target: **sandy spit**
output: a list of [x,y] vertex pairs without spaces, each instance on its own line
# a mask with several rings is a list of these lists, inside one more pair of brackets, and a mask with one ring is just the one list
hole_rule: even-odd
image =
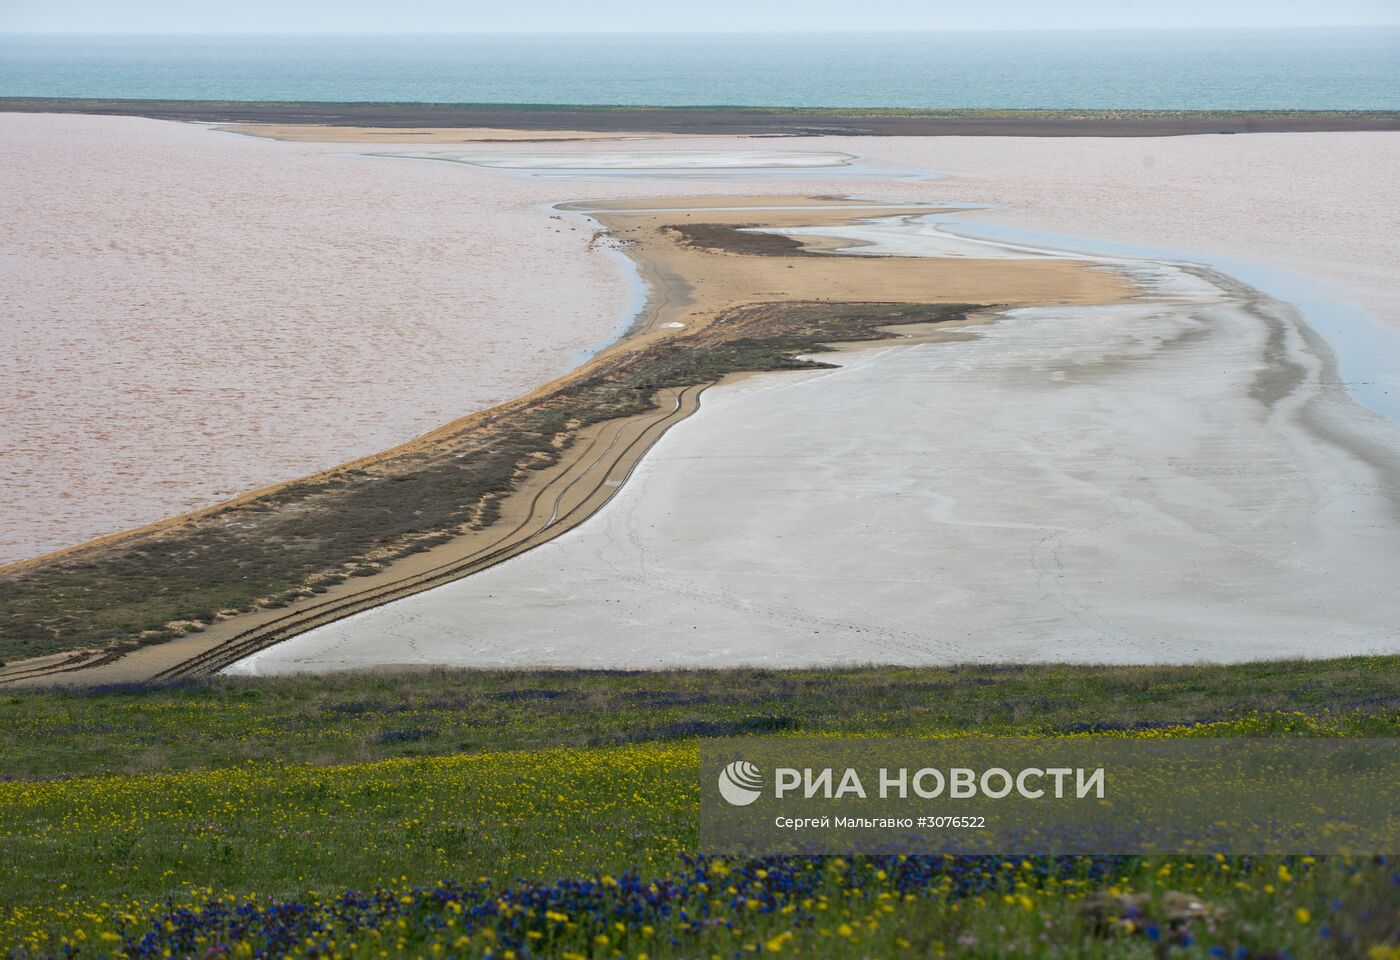
[[[740,304],[787,299],[967,304],[1097,304],[1131,297],[1136,287],[1117,274],[1075,260],[985,260],[771,254],[751,256],[693,246],[674,225],[676,213],[658,214],[604,201],[588,205],[654,285],[633,334],[570,376],[583,377],[645,343],[700,336],[719,313]],[[30,684],[120,682],[211,670],[295,633],[459,578],[559,536],[587,518],[614,495],[649,447],[675,421],[691,414],[706,384],[697,384],[671,397],[664,390],[654,412],[589,428],[552,469],[529,474],[518,491],[502,505],[502,519],[485,530],[464,532],[443,545],[393,564],[374,576],[354,578],[307,599],[222,620],[194,636],[141,649],[118,658],[83,659],[81,668],[66,654],[11,664],[0,672],[0,681]],[[766,198],[757,198],[747,210],[743,197],[718,197],[714,202],[726,210],[697,214],[711,223],[827,224],[829,229],[848,229],[871,213],[869,205],[804,203],[773,212]],[[945,339],[945,324],[900,328],[903,342]],[[453,433],[450,425],[437,432],[441,444]],[[887,205],[880,209],[891,214],[910,209]],[[672,206],[668,197],[656,206]]]
[[[399,443],[455,416],[507,399],[568,368],[617,329],[631,296],[624,268],[587,248],[587,232],[549,219],[536,205],[576,197],[673,195],[677,181],[535,182],[456,165],[366,160],[347,144],[294,144],[232,136],[191,126],[127,118],[0,115],[0,170],[22,200],[0,210],[0,269],[11,348],[1,356],[0,560],[15,559],[149,521]],[[981,217],[1047,230],[1218,252],[1304,272],[1399,328],[1400,241],[1388,226],[1400,205],[1391,171],[1400,159],[1400,133],[1321,133],[1160,139],[835,138],[783,140],[785,149],[848,151],[879,165],[941,169],[951,177],[926,183],[852,180],[843,191],[902,200],[979,200],[1006,205]],[[800,192],[804,184],[756,179],[682,185],[695,194]],[[745,149],[753,140],[681,141],[679,149]],[[533,145],[539,151],[618,150],[617,143]]]
[[1330,354],[1289,307],[1211,271],[1141,263],[1128,268],[1156,296],[1112,305],[1016,308],[958,340],[849,352],[835,371],[758,376],[710,391],[700,413],[663,437],[625,488],[593,521],[534,551],[469,578],[304,634],[235,664],[228,672],[253,675],[428,664],[494,667],[668,668],[989,662],[1190,663],[1393,652],[1400,647],[1400,604],[1390,587],[1400,571],[1400,428],[1336,391]]

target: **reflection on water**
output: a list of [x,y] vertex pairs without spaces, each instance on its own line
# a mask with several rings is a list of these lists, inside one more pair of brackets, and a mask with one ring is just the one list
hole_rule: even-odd
[[925,218],[952,236],[1007,244],[1047,246],[1069,253],[1099,258],[1170,261],[1199,264],[1216,269],[1300,310],[1309,328],[1323,338],[1335,356],[1344,390],[1366,407],[1393,420],[1400,420],[1400,332],[1385,326],[1305,276],[1251,262],[1193,251],[1175,250],[1048,233],[970,221],[955,214],[934,214]]
[[1094,260],[1126,267],[1158,263],[1208,266],[1297,308],[1311,331],[1321,337],[1336,358],[1341,378],[1330,387],[1343,390],[1366,407],[1393,420],[1400,420],[1400,332],[1386,327],[1302,275],[1249,262],[1192,251],[1173,250],[1041,232],[968,220],[962,213],[995,207],[987,204],[960,203],[926,214],[879,217],[856,223],[833,226],[751,229],[789,236],[824,236],[853,241],[844,253],[878,256],[928,256],[988,259],[1039,259],[1050,258]]

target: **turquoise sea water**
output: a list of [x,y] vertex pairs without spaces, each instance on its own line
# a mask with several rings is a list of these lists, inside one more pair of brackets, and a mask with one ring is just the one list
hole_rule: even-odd
[[610,35],[142,37],[0,36],[0,96],[517,103],[977,108],[1306,109],[1400,109],[1400,28],[1296,30],[1066,31],[923,34]]

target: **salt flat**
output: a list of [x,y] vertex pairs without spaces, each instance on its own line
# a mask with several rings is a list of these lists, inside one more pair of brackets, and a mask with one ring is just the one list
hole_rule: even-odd
[[[987,659],[1147,660],[1237,659],[1395,649],[1395,443],[1392,424],[1354,402],[1326,347],[1285,305],[1233,293],[1195,313],[1012,313],[968,342],[879,350],[833,372],[757,379],[711,392],[702,413],[667,436],[604,514],[555,543],[473,578],[306,635],[237,665],[237,672],[278,672],[404,663],[621,666]],[[1112,141],[952,138],[807,141],[858,155],[865,164],[944,171],[943,180],[850,180],[847,193],[884,200],[1001,203],[965,217],[1099,240],[1151,245],[1259,263],[1318,282],[1332,296],[1360,305],[1380,328],[1400,326],[1394,283],[1400,252],[1389,224],[1400,204],[1387,171],[1400,157],[1400,135],[1300,134]],[[1304,388],[1261,405],[1261,382],[1280,382],[1278,335],[1288,342],[1288,367],[1309,370]],[[691,194],[798,191],[736,176],[723,185],[691,183]],[[677,188],[641,177],[622,186],[633,197]],[[962,241],[924,236],[925,255],[955,254]],[[587,153],[596,148],[563,144],[546,149]],[[870,470],[894,460],[905,472]]]
[[557,540],[481,574],[296,637],[234,665],[233,673],[264,674],[410,664],[634,668],[855,663],[929,664],[968,661],[1197,662],[1393,651],[1400,642],[1400,600],[1390,587],[1400,573],[1400,436],[1395,423],[1360,407],[1339,388],[1330,353],[1294,310],[1212,271],[1167,264],[1126,263],[1151,298],[1100,307],[1018,308],[946,342],[874,347],[844,354],[838,370],[761,376],[709,391],[701,413],[670,431],[602,515]]
[[514,154],[436,151],[431,156],[455,159],[478,166],[508,169],[567,169],[580,166],[596,169],[637,170],[788,168],[843,166],[853,158],[845,153],[788,150],[776,151],[738,150],[729,151],[707,149],[659,151],[633,150],[622,152],[590,152],[586,154],[534,153]]
[[[450,418],[510,397],[571,366],[624,324],[633,292],[617,257],[590,248],[588,224],[553,218],[544,204],[578,198],[841,193],[897,201],[1002,203],[964,219],[1231,257],[1305,275],[1395,328],[1400,253],[1393,225],[1400,134],[1300,134],[1100,141],[985,138],[856,138],[782,141],[781,151],[856,155],[843,180],[764,177],[762,169],[717,169],[723,180],[630,177],[609,181],[527,180],[483,167],[366,157],[384,145],[280,143],[137,119],[0,116],[0,166],[26,202],[1,210],[9,349],[3,361],[4,456],[0,556],[14,558],[150,520],[395,444]],[[404,662],[646,664],[992,657],[1192,660],[1394,647],[1384,585],[1394,578],[1389,429],[1349,401],[1322,348],[1290,319],[1294,354],[1316,371],[1304,405],[1261,411],[1244,374],[1265,365],[1261,346],[1225,335],[1263,323],[1226,310],[1189,335],[1120,313],[1072,351],[1074,325],[1096,315],[1009,315],[972,341],[855,355],[847,369],[714,390],[702,414],[666,439],[604,514],[564,539],[479,577],[340,625],[276,649],[241,668],[266,671]],[[1071,564],[1034,593],[1020,577],[1041,573],[1046,553],[1003,533],[964,545],[968,532],[1048,527]],[[532,144],[567,167],[624,151],[615,143]],[[1058,392],[997,372],[1004,360],[1022,371],[1063,352]],[[1075,371],[1115,372],[1115,386],[1070,390]],[[851,466],[904,457],[911,481]],[[865,176],[881,168],[942,171],[943,180]],[[1065,605],[1108,615],[1097,633],[1067,617]],[[842,551],[784,549],[822,536]],[[1175,494],[1149,511],[1145,482]],[[1163,345],[1213,342],[1208,358]],[[719,153],[747,150],[753,141],[713,140]],[[482,144],[472,152],[508,156],[519,147]],[[1113,521],[1117,510],[1149,518],[1139,526]],[[862,504],[867,515],[842,519],[834,508]],[[781,409],[762,406],[768,389],[782,391]],[[1038,333],[1032,344],[1011,335],[1022,323]],[[799,430],[807,411],[827,429]]]
[[[967,221],[1081,237],[1087,250],[1101,252],[1104,241],[1145,246],[1210,259],[1227,269],[1248,272],[1250,281],[1295,301],[1307,293],[1311,322],[1326,326],[1342,353],[1343,370],[1370,403],[1400,415],[1400,229],[1400,180],[1392,174],[1400,162],[1400,132],[1364,132],[1353,134],[1262,134],[1113,139],[875,138],[861,156],[896,166],[938,169],[944,178],[900,187],[914,199],[985,202],[998,207],[966,217]],[[853,140],[831,140],[832,149],[850,149]]]

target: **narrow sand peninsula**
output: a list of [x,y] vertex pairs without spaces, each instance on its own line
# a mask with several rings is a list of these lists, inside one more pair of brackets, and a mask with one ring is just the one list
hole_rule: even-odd
[[[641,457],[667,428],[695,411],[700,391],[727,371],[792,366],[783,356],[826,340],[885,338],[884,326],[965,318],[981,304],[1094,304],[1121,299],[1133,291],[1123,278],[1083,261],[948,260],[815,254],[782,237],[749,232],[749,226],[848,225],[870,215],[870,204],[804,202],[769,211],[767,199],[746,206],[742,198],[720,198],[723,210],[703,213],[703,226],[662,200],[663,214],[631,204],[588,206],[652,281],[652,293],[630,336],[571,375],[500,408],[446,426],[412,445],[183,524],[156,527],[73,557],[115,597],[138,592],[153,574],[161,585],[195,576],[186,589],[204,592],[241,589],[248,566],[308,581],[310,589],[217,622],[193,635],[138,649],[128,644],[88,654],[57,653],[0,669],[0,682],[100,682],[208,672],[286,637],[479,571],[552,539],[596,513],[619,489]],[[426,510],[440,516],[437,536],[384,559],[388,566],[365,569],[333,545],[378,529],[417,529]],[[61,586],[62,570],[42,570],[20,594],[26,610],[46,611],[43,622],[74,621],[75,607],[43,607]],[[474,487],[486,496],[453,512],[452,503]],[[295,565],[318,550],[324,559],[309,568]],[[507,481],[515,491],[502,501],[494,491]],[[922,340],[943,335],[910,327]],[[884,212],[910,214],[912,209],[888,205]],[[172,562],[166,577],[151,565]]]
[[[1279,266],[1297,265],[1371,308],[1382,320],[1393,317],[1396,236],[1385,227],[1397,206],[1390,170],[1400,153],[1400,134],[1296,134],[1287,136],[1215,137],[1112,141],[951,138],[784,140],[784,148],[856,154],[868,167],[944,170],[955,175],[945,180],[866,179],[854,168],[838,189],[861,196],[905,201],[1000,201],[1007,209],[967,216],[1029,224],[1044,230],[1211,251]],[[501,230],[474,230],[478,222],[509,229],[512,216],[524,246],[544,240],[550,254],[550,273],[607,263],[587,290],[624,299],[624,276],[589,247],[587,229],[575,232],[543,215],[536,205],[563,197],[633,197],[640,207],[661,196],[672,209],[695,201],[673,198],[681,187],[697,198],[723,194],[832,193],[831,180],[801,184],[789,171],[780,185],[760,170],[734,172],[723,183],[649,179],[646,171],[616,181],[530,181],[460,164],[419,164],[358,158],[342,144],[288,144],[155,124],[188,135],[261,146],[260,159],[316,168],[322,178],[330,161],[441,171],[448,181],[408,179],[436,199],[443,186],[472,213],[472,234],[504,252],[470,279],[487,290],[509,290],[511,284],[534,284],[518,268],[517,250],[500,246]],[[155,447],[166,443],[180,417],[155,424],[116,416],[108,433],[81,441],[123,472],[122,447],[133,434]],[[290,451],[325,425],[283,415],[300,410],[295,398],[268,388],[247,399],[281,418],[276,421]],[[7,409],[25,410],[24,401],[69,383],[105,383],[100,350],[81,355],[63,377],[6,397]],[[92,483],[83,498],[63,505],[68,515],[108,515],[114,498],[161,488]],[[576,302],[530,302],[533,319],[573,333],[577,325]],[[532,145],[531,151],[574,156],[586,167],[589,154],[616,153],[617,144],[558,143]],[[118,120],[32,117],[23,121],[98,125],[66,136],[108,141]],[[197,469],[183,463],[174,490],[188,496],[182,485],[197,486],[219,472],[206,456]],[[315,358],[290,351],[279,358],[286,383],[313,371]],[[153,359],[189,345],[167,336],[141,340]],[[436,351],[420,358],[422,371],[455,369],[461,359]],[[747,150],[754,141],[719,139],[679,150]],[[681,310],[694,293],[684,283],[660,286]],[[233,368],[257,371],[263,355],[244,351]],[[67,464],[59,473],[83,480],[100,472]],[[10,496],[5,502],[24,505],[16,520],[45,514]],[[374,398],[386,383],[368,379],[357,385]],[[18,236],[23,236],[35,211],[21,207]],[[519,152],[510,144],[484,144],[475,151]],[[362,395],[339,398],[344,410],[357,411]],[[21,489],[31,473],[21,470],[7,489]],[[809,202],[787,195],[773,202],[791,206]],[[111,311],[121,316],[129,306],[119,298]],[[383,151],[382,144],[366,144],[364,153]],[[188,243],[170,257],[185,257]]]
[[[280,143],[174,123],[119,117],[2,114],[0,118],[0,171],[22,203],[0,209],[0,270],[11,318],[12,347],[0,359],[3,465],[0,472],[0,563],[75,544],[385,449],[465,413],[503,401],[569,369],[621,327],[633,294],[619,261],[590,252],[587,224],[552,222],[537,206],[567,198],[836,192],[901,201],[992,202],[1006,205],[975,217],[1063,233],[1211,252],[1311,276],[1399,331],[1400,240],[1393,226],[1400,133],[1310,133],[1158,138],[836,137],[784,139],[783,149],[853,153],[870,165],[948,172],[942,181],[849,180],[839,185],[736,175],[725,182],[518,180],[466,165],[404,163],[356,155],[384,151],[384,143]],[[619,149],[615,143],[535,143],[531,151],[580,157]],[[678,141],[678,150],[748,150],[755,140]],[[477,144],[476,151],[518,153],[518,145]]]
[[663,437],[618,497],[590,523],[528,554],[472,577],[316,630],[251,656],[229,672],[262,674],[421,664],[521,667],[663,668],[750,665],[785,667],[843,663],[937,664],[969,661],[1184,662],[1340,655],[1400,649],[1400,600],[1390,588],[1400,574],[1400,429],[1338,392],[1330,354],[1293,309],[1213,271],[1188,266],[1133,262],[1119,264],[1152,295],[1105,307],[1019,307],[951,342],[871,347],[845,354],[840,369],[794,375],[763,375],[708,392],[703,411]]

